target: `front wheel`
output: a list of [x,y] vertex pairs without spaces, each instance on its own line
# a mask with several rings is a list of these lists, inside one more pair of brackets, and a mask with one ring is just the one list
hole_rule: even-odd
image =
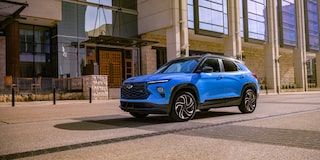
[[193,118],[196,112],[197,104],[196,100],[194,96],[194,95],[189,92],[185,91],[181,91],[174,97],[173,102],[171,108],[170,116],[173,120],[178,121],[187,121]]
[[247,89],[244,93],[243,97],[242,95],[242,100],[240,105],[238,106],[239,110],[243,113],[251,113],[255,110],[257,102],[257,97],[255,91],[251,89]]

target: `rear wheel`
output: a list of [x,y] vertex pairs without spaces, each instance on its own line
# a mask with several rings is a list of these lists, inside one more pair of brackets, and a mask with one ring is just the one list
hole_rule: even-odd
[[173,120],[178,121],[187,121],[193,118],[195,114],[197,106],[197,103],[195,97],[189,92],[185,91],[181,91],[174,97],[171,109],[170,116]]
[[131,115],[136,118],[144,118],[148,116],[148,114],[142,113],[130,112]]
[[257,101],[257,97],[255,91],[251,89],[247,89],[244,93],[243,97],[242,95],[242,100],[240,105],[238,106],[239,110],[243,113],[251,113],[255,110]]

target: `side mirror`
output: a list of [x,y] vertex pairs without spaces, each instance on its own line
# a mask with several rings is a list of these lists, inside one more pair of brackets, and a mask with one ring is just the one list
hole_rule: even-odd
[[209,66],[206,66],[202,68],[202,72],[209,73],[213,72],[213,68]]

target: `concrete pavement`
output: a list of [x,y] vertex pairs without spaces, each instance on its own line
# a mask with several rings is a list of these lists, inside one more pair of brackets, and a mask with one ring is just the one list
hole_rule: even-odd
[[257,110],[252,114],[240,114],[236,107],[228,108],[214,109],[210,112],[198,113],[193,121],[179,123],[173,122],[166,116],[153,115],[141,120],[134,119],[128,114],[118,108],[119,100],[95,101],[91,104],[87,101],[57,101],[56,106],[49,102],[18,102],[14,108],[10,103],[0,103],[0,159],[12,159],[20,157],[24,159],[318,159],[320,155],[320,122],[320,93],[315,92],[306,94],[266,95],[260,96]]

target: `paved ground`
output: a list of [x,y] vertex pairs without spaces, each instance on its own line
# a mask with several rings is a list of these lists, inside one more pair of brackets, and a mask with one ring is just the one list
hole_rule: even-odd
[[311,159],[319,160],[320,154],[320,92],[311,92],[307,93],[301,93],[274,95],[260,95],[258,103],[258,109],[252,114],[241,114],[236,107],[212,109],[208,112],[198,112],[193,120],[181,123],[173,122],[167,116],[159,115],[152,115],[144,119],[135,119],[118,108],[119,100],[95,101],[91,104],[87,101],[57,101],[56,106],[51,102],[17,102],[13,108],[10,103],[0,103],[0,159],[14,159],[18,158],[27,159],[115,159],[119,160],[128,159],[230,159]]

